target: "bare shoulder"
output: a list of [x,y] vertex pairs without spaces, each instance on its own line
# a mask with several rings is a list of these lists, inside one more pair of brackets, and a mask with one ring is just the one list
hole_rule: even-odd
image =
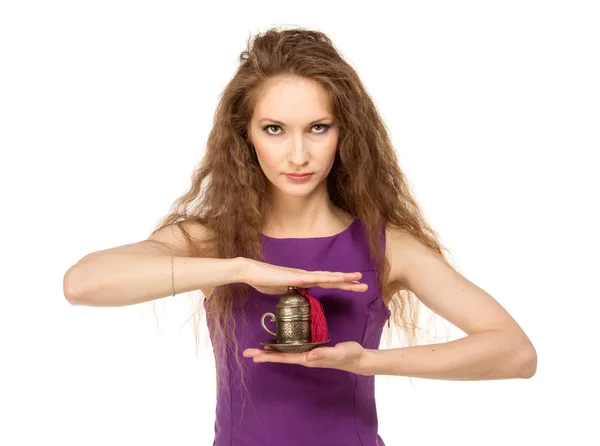
[[407,280],[410,270],[416,262],[420,262],[427,258],[436,258],[442,261],[444,257],[426,245],[406,229],[388,223],[386,227],[386,256],[390,263],[390,274],[388,279],[388,283],[392,284],[396,290],[409,289]]
[[386,251],[391,263],[391,278],[415,294],[424,305],[447,321],[467,334],[488,330],[503,330],[512,336],[514,334],[519,343],[527,345],[527,354],[531,355],[530,341],[513,318],[493,296],[458,272],[446,259],[443,255],[421,241],[406,230],[391,227],[386,229],[387,242]]
[[106,252],[122,252],[137,253],[160,254],[187,257],[191,256],[192,252],[190,242],[184,233],[188,234],[192,244],[200,244],[212,237],[212,233],[205,226],[194,220],[184,220],[184,221],[166,226],[155,231],[146,239],[132,243],[114,247],[90,254],[91,255]]
[[[191,255],[189,248],[189,243],[200,244],[207,240],[213,236],[212,232],[205,226],[194,220],[189,219],[175,224],[168,225],[156,231],[150,235],[146,241],[152,243],[163,246],[170,254],[187,255]],[[185,236],[188,235],[190,240]]]

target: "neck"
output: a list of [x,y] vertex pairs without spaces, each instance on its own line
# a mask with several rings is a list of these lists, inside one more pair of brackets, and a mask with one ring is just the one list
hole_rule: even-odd
[[291,196],[274,196],[270,210],[267,215],[265,227],[263,233],[268,236],[280,238],[289,237],[312,237],[327,236],[339,232],[347,227],[353,218],[351,215],[337,207],[331,202],[327,190],[317,191],[310,196],[297,197]]

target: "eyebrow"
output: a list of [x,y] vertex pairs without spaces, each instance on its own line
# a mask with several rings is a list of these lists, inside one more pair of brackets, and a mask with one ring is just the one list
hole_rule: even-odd
[[[258,122],[268,121],[276,123],[276,124],[284,126],[285,125],[283,122],[266,117],[264,118],[263,118]],[[311,122],[310,124],[309,122],[309,126],[313,125],[321,121],[332,119],[332,117],[328,116],[321,118]]]

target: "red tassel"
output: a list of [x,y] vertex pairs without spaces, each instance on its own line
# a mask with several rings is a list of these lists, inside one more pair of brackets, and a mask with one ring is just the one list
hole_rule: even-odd
[[329,336],[326,319],[324,313],[321,303],[306,290],[298,287],[297,292],[304,296],[309,300],[310,306],[311,328],[311,342],[326,342],[329,340]]

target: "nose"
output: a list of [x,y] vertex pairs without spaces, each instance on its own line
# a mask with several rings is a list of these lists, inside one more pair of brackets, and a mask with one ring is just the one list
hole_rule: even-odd
[[289,161],[294,164],[299,165],[303,165],[308,162],[309,156],[303,134],[300,134],[293,137],[290,150]]

